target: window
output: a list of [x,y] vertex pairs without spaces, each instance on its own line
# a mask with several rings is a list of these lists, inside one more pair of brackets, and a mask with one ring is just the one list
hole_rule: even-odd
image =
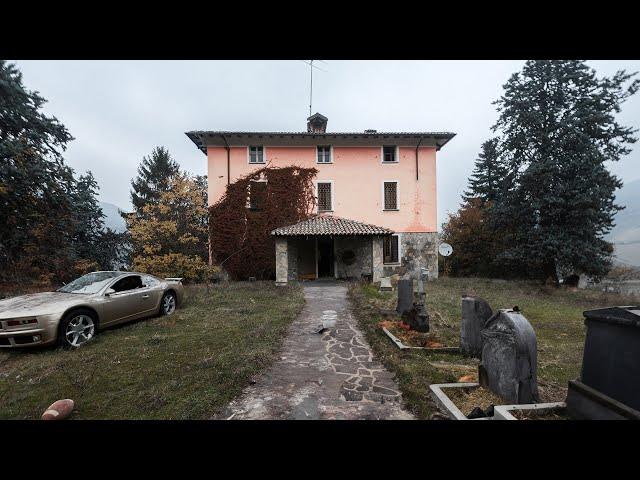
[[146,275],[142,277],[143,286],[146,287],[154,287],[158,285],[159,281],[155,278],[149,275]]
[[135,275],[133,276],[129,276],[122,279],[118,281],[111,287],[116,292],[120,292],[132,290],[142,288],[142,281],[140,276]]
[[322,183],[320,181],[317,185],[318,193],[318,211],[323,212],[332,211],[332,184],[327,182]]
[[383,246],[383,262],[386,264],[395,264],[399,263],[399,239],[398,235],[393,235],[391,236],[384,237]]
[[397,182],[394,181],[390,182],[384,182],[383,188],[384,206],[384,210],[398,210],[398,199]]
[[317,149],[317,163],[332,163],[331,154],[331,147],[329,146],[318,146]]
[[383,163],[394,163],[398,162],[397,155],[396,156],[397,147],[395,146],[383,146]]
[[265,163],[264,158],[264,150],[263,146],[250,146],[249,149],[249,163]]
[[249,203],[248,207],[252,210],[262,210],[264,207],[266,201],[267,181],[251,181],[249,185]]

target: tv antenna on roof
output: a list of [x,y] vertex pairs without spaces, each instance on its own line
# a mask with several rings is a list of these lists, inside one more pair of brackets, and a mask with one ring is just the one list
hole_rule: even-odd
[[[312,114],[312,100],[313,78],[313,70],[314,68],[319,70],[322,71],[326,72],[327,71],[320,68],[313,64],[314,60],[310,60],[310,61],[303,60],[303,62],[310,66],[310,97],[309,112],[309,116],[313,115]],[[317,60],[319,61],[326,64],[327,63],[322,60]]]

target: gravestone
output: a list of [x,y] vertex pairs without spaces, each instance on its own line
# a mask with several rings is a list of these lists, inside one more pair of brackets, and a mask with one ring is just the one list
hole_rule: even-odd
[[479,367],[479,379],[482,386],[489,389],[508,402],[514,404],[524,404],[535,403],[539,401],[537,382],[537,349],[535,332],[529,322],[519,311],[508,309],[500,309],[485,323],[485,327],[481,332],[483,342],[481,363]]
[[425,333],[429,331],[429,316],[423,304],[419,303],[414,303],[412,308],[403,312],[402,317],[402,321],[410,326],[412,330]]
[[487,321],[493,314],[492,309],[486,301],[479,297],[465,296],[462,299],[462,317],[460,333],[461,337],[460,343],[462,353],[473,357],[480,358],[482,353],[482,339],[481,332]]
[[581,376],[580,380],[570,381],[566,400],[568,412],[575,418],[596,419],[640,419],[640,337],[640,306],[621,306],[598,309],[584,312],[587,331],[585,339]]
[[397,287],[397,295],[398,295],[396,312],[402,315],[406,311],[410,310],[413,306],[413,279],[402,279],[398,280]]
[[382,277],[380,280],[380,284],[379,291],[392,291],[391,279],[388,277]]

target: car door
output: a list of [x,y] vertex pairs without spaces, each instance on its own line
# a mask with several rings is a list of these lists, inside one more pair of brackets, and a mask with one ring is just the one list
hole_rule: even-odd
[[164,292],[160,281],[151,275],[142,275],[143,289],[147,292],[143,295],[144,311],[145,315],[158,312],[159,310],[161,298]]
[[105,310],[105,318],[109,319],[108,324],[117,323],[137,318],[143,315],[147,304],[144,300],[149,300],[148,289],[143,288],[143,284],[140,275],[129,275],[118,280],[110,287],[114,291],[105,297],[104,312]]

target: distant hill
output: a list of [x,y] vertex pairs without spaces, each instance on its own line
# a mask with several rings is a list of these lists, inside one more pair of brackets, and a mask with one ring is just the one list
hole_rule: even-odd
[[615,255],[618,263],[636,266],[640,266],[640,180],[636,180],[625,184],[617,194],[616,204],[627,207],[618,213],[615,218],[616,225],[606,239],[613,242],[615,246]]
[[124,220],[119,213],[119,207],[113,204],[104,202],[99,202],[105,216],[104,221],[105,226],[117,232],[122,232],[126,231],[126,224]]

